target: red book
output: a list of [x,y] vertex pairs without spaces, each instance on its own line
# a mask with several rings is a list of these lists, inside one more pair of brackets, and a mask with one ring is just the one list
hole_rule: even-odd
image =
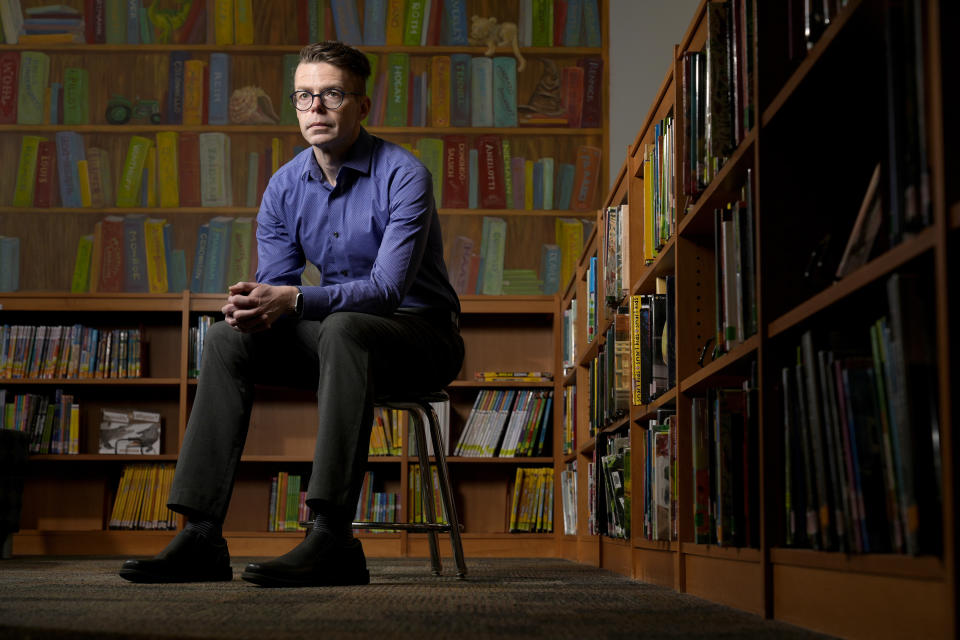
[[336,35],[333,14],[333,10],[331,4],[327,1],[325,9],[325,20],[324,18],[325,32],[324,39],[328,41],[333,41],[338,39]]
[[20,54],[16,51],[8,51],[0,54],[0,124],[15,124],[17,120],[18,81]]
[[469,208],[469,142],[467,137],[462,135],[448,135],[443,137],[444,151],[444,161],[443,208]]
[[108,216],[102,221],[101,234],[101,242],[102,252],[100,262],[100,271],[97,292],[122,292],[124,277],[124,218],[120,216]]
[[477,137],[476,142],[478,153],[478,200],[480,208],[487,209],[506,209],[504,173],[501,138],[495,134],[486,134]]
[[577,64],[584,69],[584,81],[583,98],[582,121],[581,126],[585,128],[597,128],[602,126],[602,96],[603,62],[601,58],[595,57],[581,59]]
[[200,183],[200,167],[198,134],[193,132],[181,132],[179,138],[178,162],[180,207],[202,207]]
[[54,171],[56,150],[55,142],[50,140],[44,140],[39,143],[34,193],[34,207],[52,207],[55,181]]
[[586,145],[578,148],[576,157],[572,203],[572,208],[577,211],[592,211],[597,208],[596,201],[597,186],[599,179],[601,155],[601,148]]
[[207,35],[207,3],[200,0],[194,0],[183,26],[177,32],[177,39],[180,44],[203,44],[208,42]]
[[106,0],[85,0],[84,5],[85,37],[86,43],[91,44],[101,44],[105,43],[106,30],[105,19],[105,6]]
[[581,127],[583,108],[584,78],[584,68],[577,66],[568,66],[561,69],[561,88],[562,102],[568,122],[568,127],[577,128]]
[[440,44],[440,40],[442,25],[442,20],[444,11],[443,0],[433,0],[430,4],[430,14],[427,18],[427,33],[426,46],[435,46]]
[[298,0],[297,5],[297,14],[298,18],[297,23],[298,43],[303,44],[309,44],[309,3],[315,0]]
[[554,0],[553,30],[554,32],[553,39],[553,46],[565,46],[566,44],[564,37],[568,8],[568,4],[567,0]]

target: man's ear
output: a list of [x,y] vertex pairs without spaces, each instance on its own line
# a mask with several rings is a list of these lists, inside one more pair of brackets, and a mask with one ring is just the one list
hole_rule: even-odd
[[360,97],[360,121],[366,118],[370,112],[372,105],[371,99],[368,95],[364,95]]

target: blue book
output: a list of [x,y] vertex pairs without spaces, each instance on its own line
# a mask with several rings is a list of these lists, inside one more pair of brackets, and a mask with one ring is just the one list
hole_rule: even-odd
[[542,281],[543,294],[548,295],[552,295],[558,292],[559,287],[561,260],[561,251],[559,246],[555,244],[542,244],[541,259],[539,276]]
[[552,393],[547,396],[542,419],[540,422],[538,443],[535,452],[531,452],[531,455],[539,456],[544,455],[545,440],[547,431],[548,431],[547,426],[549,419],[553,396],[552,398]]
[[171,251],[168,266],[168,291],[172,293],[179,293],[187,288],[187,275],[185,257],[185,253],[183,249],[176,249]]
[[303,0],[307,3],[308,37],[308,43],[314,43],[324,40],[323,35],[319,33],[318,12],[319,10],[318,3],[314,0]]
[[470,126],[477,127],[490,127],[494,126],[493,105],[493,60],[485,56],[476,56],[471,59],[470,76],[470,90],[471,94],[470,105]]
[[225,216],[217,216],[209,221],[209,237],[207,246],[206,265],[203,281],[203,293],[221,293],[225,291],[226,271],[229,257],[230,235],[232,228],[232,218]]
[[230,55],[225,53],[211,53],[209,63],[209,95],[208,124],[221,125],[229,124],[228,108],[230,95]]
[[566,22],[564,26],[563,43],[564,46],[575,47],[581,46],[581,36],[583,20],[583,0],[567,0],[567,7]]
[[465,46],[469,45],[468,38],[468,26],[466,0],[444,0],[443,5],[443,23],[445,36],[442,44],[450,46]]
[[582,0],[583,4],[583,18],[584,44],[588,47],[602,47],[602,41],[600,23],[600,18],[597,0]]
[[20,241],[19,237],[0,236],[0,291],[7,292],[17,291],[19,287],[20,257]]
[[468,204],[470,209],[475,209],[479,208],[478,176],[479,164],[479,151],[475,148],[469,149],[469,189]]
[[191,276],[190,291],[193,293],[203,293],[203,284],[206,268],[206,259],[209,236],[209,224],[201,224],[198,228],[194,262]]
[[451,127],[466,127],[471,126],[471,78],[470,74],[472,57],[468,54],[454,54],[450,55],[451,63]]
[[382,46],[386,44],[386,22],[387,0],[365,0],[364,7],[363,36],[363,44],[369,46]]
[[518,127],[517,108],[517,67],[516,59],[511,56],[499,56],[492,59],[493,81],[493,124],[497,127]]
[[82,206],[77,162],[85,159],[85,151],[82,138],[74,131],[61,131],[56,133],[57,161],[57,172],[60,188],[61,202],[64,207],[71,208],[78,208]]
[[168,292],[176,292],[170,285],[171,281],[170,276],[170,266],[172,263],[173,242],[172,231],[172,225],[169,223],[164,223],[162,229],[163,233],[164,251],[164,259],[167,265],[168,277]]
[[135,293],[149,293],[149,285],[146,259],[144,223],[147,217],[142,214],[130,214],[124,217],[123,227],[124,239],[124,251],[123,255],[124,271],[124,291]]
[[63,85],[58,82],[52,82],[50,85],[50,124],[63,124],[63,115],[60,110],[60,105],[62,105],[62,99]]
[[562,210],[569,210],[571,205],[575,172],[575,166],[570,163],[561,163],[558,168],[557,183],[557,198],[555,204],[556,208]]
[[191,58],[191,53],[184,51],[171,51],[169,59],[167,105],[167,124],[182,124],[183,118],[184,90],[185,62]]
[[544,165],[542,159],[535,162],[533,168],[533,210],[541,210],[544,208],[543,189],[544,180],[543,179]]
[[330,4],[332,11],[337,38],[344,43],[355,46],[364,45],[360,27],[359,17],[356,0],[330,0]]
[[140,44],[140,0],[126,0],[126,43],[132,45]]

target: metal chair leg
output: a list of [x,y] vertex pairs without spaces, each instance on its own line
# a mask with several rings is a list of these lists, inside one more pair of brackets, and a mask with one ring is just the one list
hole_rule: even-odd
[[460,526],[453,498],[452,488],[449,479],[445,453],[439,426],[439,420],[432,405],[424,402],[424,409],[429,422],[431,439],[437,464],[438,478],[443,506],[445,510],[450,527],[451,545],[457,567],[457,576],[461,579],[465,578],[467,572],[463,552],[462,543],[460,535]]
[[[434,507],[434,492],[429,457],[424,430],[426,426],[422,414],[423,408],[419,406],[414,410],[409,412],[415,424],[411,425],[415,432],[421,479],[421,495],[427,522],[434,525],[438,522]],[[430,531],[427,533],[431,556],[432,572],[436,575],[441,575],[442,568],[436,531]]]

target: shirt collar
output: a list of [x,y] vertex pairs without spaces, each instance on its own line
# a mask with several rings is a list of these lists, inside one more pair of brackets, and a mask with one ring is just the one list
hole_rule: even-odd
[[[346,159],[341,168],[346,167],[366,175],[370,175],[374,146],[373,137],[361,126],[358,137],[350,148]],[[308,176],[313,179],[325,180],[314,155],[312,147],[307,148],[302,167],[301,178],[305,180]]]

